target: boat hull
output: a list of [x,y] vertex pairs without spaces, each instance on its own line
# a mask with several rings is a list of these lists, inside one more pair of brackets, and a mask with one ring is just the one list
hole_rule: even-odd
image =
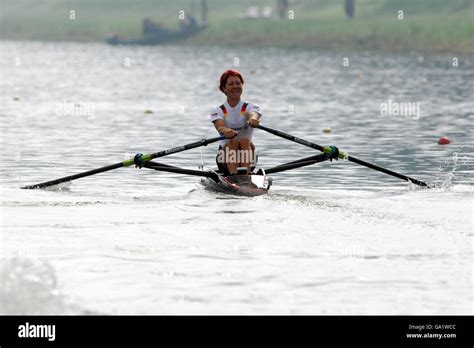
[[136,39],[121,39],[116,34],[106,39],[106,42],[112,45],[158,45],[163,44],[174,41],[182,40],[190,37],[197,34],[205,28],[205,26],[203,26],[190,29],[180,30],[174,31],[170,31],[166,33],[154,34],[149,34]]
[[248,174],[244,174],[240,175],[227,176],[219,175],[219,183],[209,178],[203,178],[200,183],[206,188],[216,192],[219,192],[241,196],[259,196],[267,194],[271,185],[271,180],[266,175]]

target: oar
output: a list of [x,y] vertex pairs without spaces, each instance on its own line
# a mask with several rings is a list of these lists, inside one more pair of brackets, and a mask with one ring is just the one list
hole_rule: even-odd
[[[134,164],[134,158],[129,159],[118,163],[76,174],[45,182],[32,185],[23,186],[22,189],[32,189],[43,188],[85,177],[104,172],[123,167],[127,167]],[[143,155],[142,158],[144,162],[149,161],[155,158],[162,157],[172,154],[207,145],[218,141],[223,139],[223,137],[214,137],[216,138],[204,139],[196,142],[165,150],[150,154]]]
[[[390,170],[367,162],[348,155],[348,154],[342,151],[339,151],[339,159],[346,159],[350,161],[384,173],[413,183],[425,187],[430,187],[427,183],[421,181],[413,178]],[[275,135],[294,142],[313,148],[325,153],[331,153],[332,149],[327,146],[322,146],[308,141],[289,134],[281,131],[260,125],[259,124],[258,128]]]

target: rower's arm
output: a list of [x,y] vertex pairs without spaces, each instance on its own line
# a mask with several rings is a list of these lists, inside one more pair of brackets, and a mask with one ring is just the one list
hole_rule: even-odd
[[225,124],[224,120],[220,119],[213,121],[215,127],[219,134],[224,135],[225,138],[230,139],[236,136],[238,133],[232,129],[225,126]]
[[219,133],[221,133],[223,126],[225,129],[225,124],[224,120],[220,119],[218,119],[213,122],[216,129]]

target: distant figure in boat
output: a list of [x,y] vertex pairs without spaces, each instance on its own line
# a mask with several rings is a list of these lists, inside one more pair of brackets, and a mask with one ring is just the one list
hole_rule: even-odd
[[169,34],[169,29],[165,28],[162,24],[154,21],[147,17],[145,17],[142,22],[143,26],[143,34],[144,36],[151,35]]
[[189,15],[191,16],[185,16],[187,17],[179,22],[180,30],[193,30],[197,28],[198,26],[197,21],[194,16]]
[[258,105],[242,101],[241,97],[243,89],[244,80],[242,74],[235,70],[228,70],[221,74],[219,88],[226,96],[226,101],[221,105],[213,109],[211,113],[211,121],[218,132],[226,138],[221,142],[216,160],[219,170],[225,174],[223,175],[236,174],[239,168],[246,168],[247,172],[252,170],[256,167],[257,158],[254,144],[252,142],[253,128],[258,127],[262,114]]
[[116,45],[154,45],[163,44],[167,42],[181,40],[188,38],[197,34],[207,26],[205,25],[200,25],[194,16],[188,15],[179,21],[179,30],[165,27],[162,23],[154,21],[148,17],[143,18],[142,23],[142,37],[133,39],[122,38],[115,34],[109,36],[106,40],[109,44]]

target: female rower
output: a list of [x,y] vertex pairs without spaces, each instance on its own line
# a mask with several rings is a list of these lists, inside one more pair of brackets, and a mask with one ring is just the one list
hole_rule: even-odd
[[228,70],[221,74],[219,88],[226,96],[226,101],[221,105],[215,108],[211,114],[211,120],[218,132],[226,138],[221,141],[218,154],[216,161],[219,168],[225,175],[236,174],[239,167],[244,167],[248,173],[256,164],[256,156],[255,147],[252,142],[252,138],[253,128],[258,127],[260,118],[262,117],[259,106],[241,100],[244,81],[241,73],[235,70]]

